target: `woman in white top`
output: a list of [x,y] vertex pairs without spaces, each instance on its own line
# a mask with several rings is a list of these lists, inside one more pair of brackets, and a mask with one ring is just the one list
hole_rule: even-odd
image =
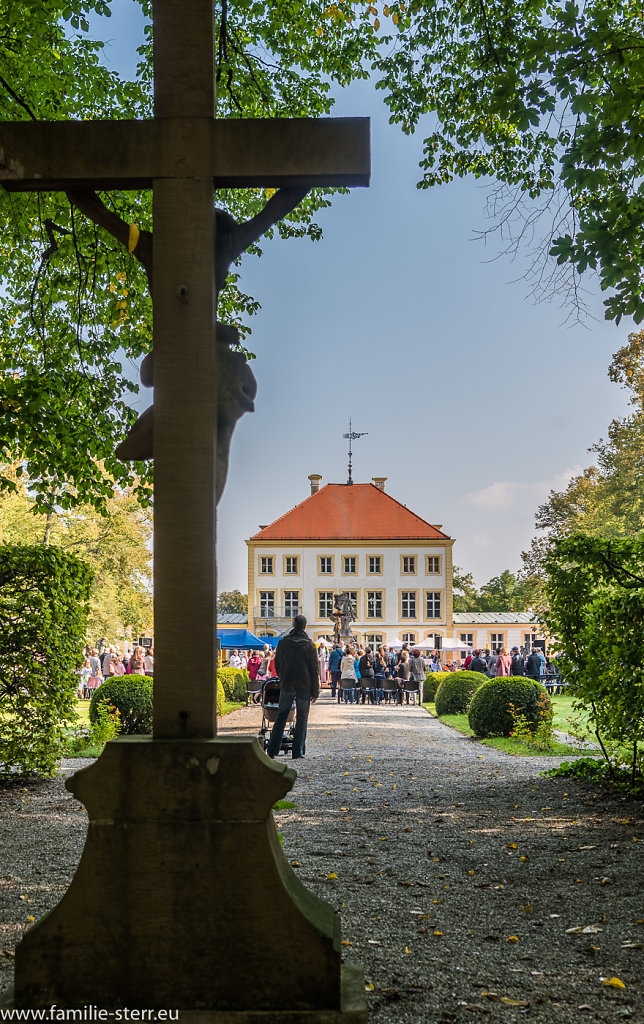
[[352,647],[347,646],[340,665],[341,675],[340,692],[339,690],[338,701],[340,700],[340,693],[344,694],[344,703],[354,703],[354,693],[357,682],[355,653]]

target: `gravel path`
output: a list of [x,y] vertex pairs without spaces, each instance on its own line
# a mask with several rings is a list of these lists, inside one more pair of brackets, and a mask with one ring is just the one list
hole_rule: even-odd
[[[291,797],[297,808],[277,814],[286,856],[303,882],[341,911],[345,960],[363,965],[370,988],[368,996],[372,1024],[429,1024],[434,1021],[529,1020],[543,1024],[625,1020],[644,1024],[642,949],[644,942],[644,902],[642,895],[643,807],[563,779],[545,779],[538,774],[557,759],[511,757],[456,734],[417,707],[337,706],[326,693],[311,711],[308,750]],[[11,953],[31,915],[38,917],[60,898],[79,858],[85,833],[85,813],[57,781],[0,794],[0,987],[11,982]],[[225,734],[257,732],[262,712],[253,706],[226,717],[221,724]],[[624,988],[602,984],[610,978],[620,978]],[[567,933],[568,929],[592,926],[594,931]]]

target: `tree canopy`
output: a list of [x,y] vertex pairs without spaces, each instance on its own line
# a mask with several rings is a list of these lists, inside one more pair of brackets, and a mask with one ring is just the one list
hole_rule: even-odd
[[247,596],[236,589],[230,592],[223,591],[218,594],[217,607],[217,612],[220,614],[230,613],[247,614],[248,610],[248,601]]
[[[516,240],[533,238],[536,252],[552,251],[562,266],[573,269],[572,290],[585,269],[595,270],[607,295],[607,316],[643,318],[642,267],[643,162],[641,28],[640,9],[624,0],[590,0],[582,6],[571,0],[411,0],[389,4],[357,2],[219,0],[216,4],[218,117],[319,116],[332,111],[333,91],[374,74],[394,121],[406,132],[426,131],[420,188],[469,174],[495,180],[499,188],[492,198],[502,230]],[[135,419],[135,362],[152,347],[151,305],[143,269],[114,240],[85,219],[64,194],[0,194],[0,282],[5,296],[0,311],[0,386],[2,461],[23,463],[36,504],[45,512],[89,501],[103,510],[115,487],[135,482],[140,500],[151,500],[151,463],[121,464],[113,451]],[[137,81],[126,82],[101,62],[102,42],[91,37],[91,17],[111,13],[107,0],[0,0],[0,117],[4,119],[145,118],[151,114],[151,31],[141,50]],[[276,229],[282,237],[321,237],[314,213],[330,202],[329,195],[315,189]],[[236,271],[220,296],[219,318],[247,333],[258,303],[243,291]],[[100,198],[125,222],[151,229],[150,193],[111,193]],[[271,190],[221,190],[216,201],[238,219],[248,219],[260,210]],[[539,212],[551,216],[544,244],[535,236]],[[138,0],[146,16],[151,14],[151,0]]]
[[633,412],[627,416],[612,420],[607,429],[607,435],[589,449],[595,456],[595,462],[572,479],[564,491],[550,491],[547,501],[537,509],[534,523],[540,532],[533,541],[530,550],[523,553],[523,574],[543,582],[546,577],[544,565],[551,547],[558,541],[576,534],[598,539],[634,538],[643,532],[644,524],[644,331],[629,334],[628,342],[615,353],[609,369],[610,378],[628,390]]

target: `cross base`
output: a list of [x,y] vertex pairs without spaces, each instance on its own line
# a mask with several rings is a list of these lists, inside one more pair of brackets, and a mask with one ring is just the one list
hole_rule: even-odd
[[183,1024],[247,1024],[273,1021],[291,1024],[367,1024],[362,972],[341,972],[340,921],[330,906],[303,887],[284,858],[272,817],[271,806],[290,790],[296,777],[294,770],[267,758],[254,737],[205,740],[153,740],[149,737],[124,737],[109,743],[97,763],[75,774],[65,785],[87,808],[90,820],[85,848],[74,879],[60,903],[27,932],[16,951],[15,1002],[16,1008],[93,1006],[109,1009],[179,1010]]

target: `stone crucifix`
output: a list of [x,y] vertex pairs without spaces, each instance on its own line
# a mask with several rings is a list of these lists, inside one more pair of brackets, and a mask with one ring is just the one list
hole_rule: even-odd
[[214,187],[292,187],[296,196],[314,185],[367,185],[369,177],[369,132],[367,119],[215,120],[213,0],[155,0],[153,7],[154,47],[154,121],[30,123],[14,122],[0,124],[0,181],[9,190],[65,190],[83,207],[83,197],[95,189],[153,189],[154,431],[154,579],[155,627],[154,735],[160,737],[209,737],[215,734],[216,599],[215,550],[217,475],[217,376],[215,248],[219,243],[215,225]]
[[[213,0],[154,0],[154,120],[145,121],[0,123],[0,182],[11,191],[65,191],[82,210],[99,189],[153,189],[154,430],[153,439],[155,490],[154,529],[155,660],[153,737],[125,736],[109,743],[96,763],[78,773],[65,784],[89,810],[87,843],[73,881],[58,905],[26,932],[16,952],[15,1006],[180,1008],[184,1024],[245,1024],[257,1020],[364,1024],[364,980],[357,969],[342,964],[339,917],[300,883],[282,855],[270,809],[294,784],[295,771],[267,758],[254,737],[216,737],[216,497],[222,483],[217,474],[218,382],[216,312],[219,233],[213,195],[215,187],[271,187],[290,190],[265,216],[314,185],[368,185],[369,135],[367,119],[215,120]],[[288,964],[286,986],[276,979],[275,964]]]

